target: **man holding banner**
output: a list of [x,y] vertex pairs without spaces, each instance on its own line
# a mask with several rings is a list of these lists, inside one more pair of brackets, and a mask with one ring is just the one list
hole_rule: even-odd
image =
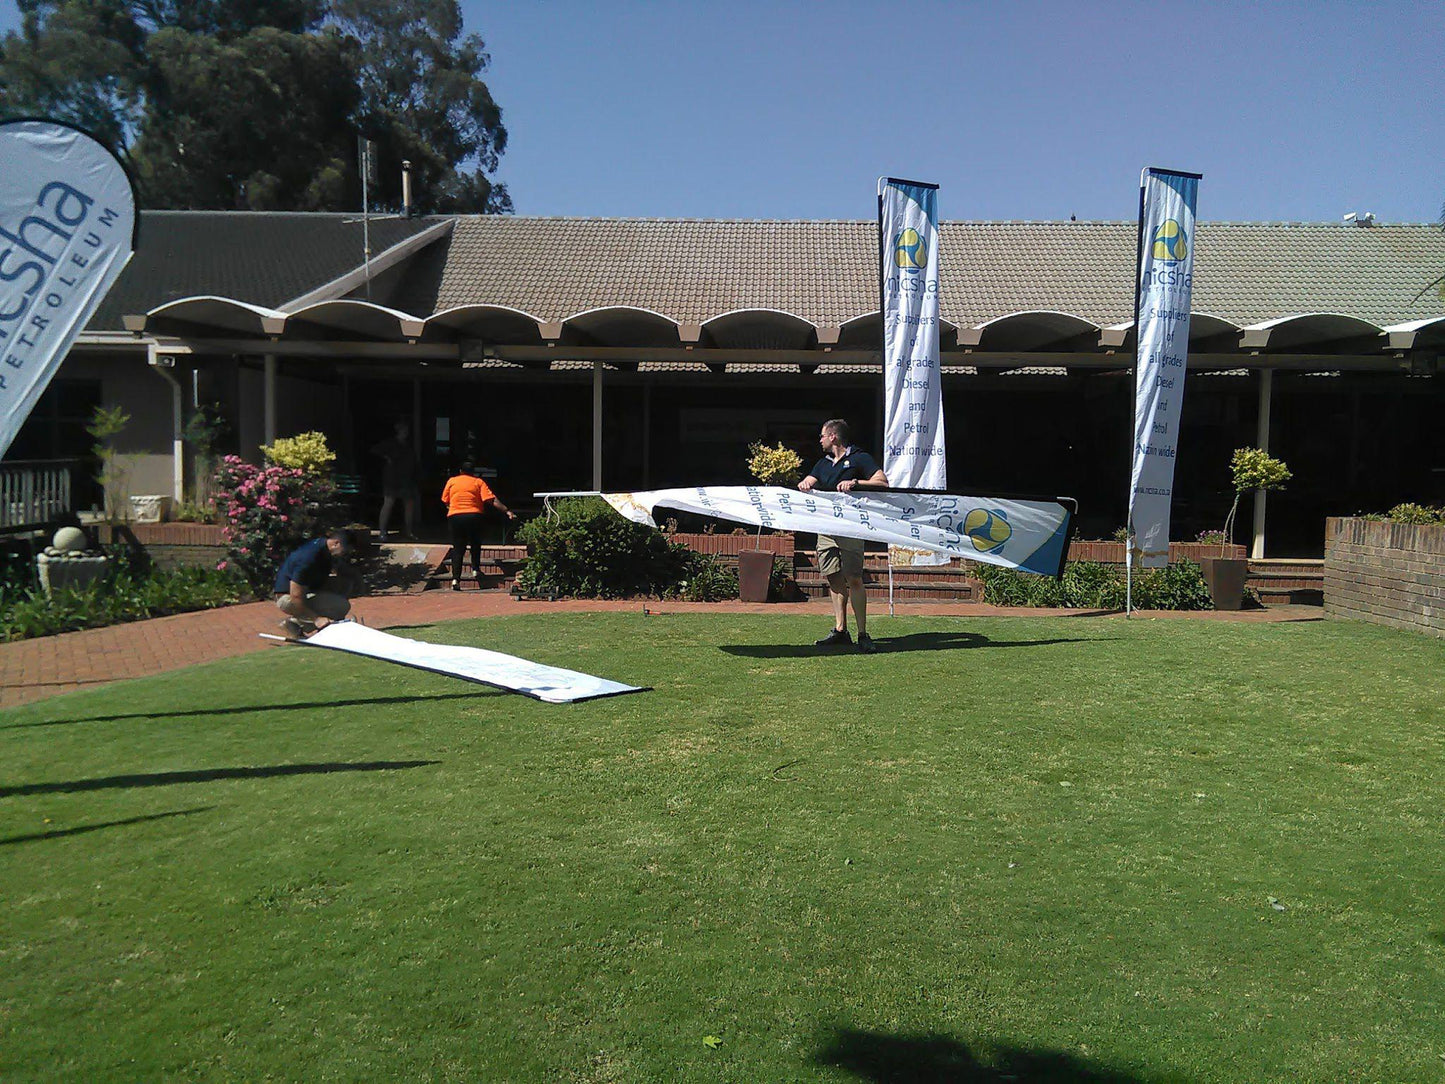
[[[821,647],[840,647],[854,643],[847,629],[847,612],[850,595],[857,625],[857,650],[862,653],[874,653],[876,648],[866,630],[867,595],[863,577],[864,540],[860,538],[838,538],[819,533],[816,550],[820,568],[827,580],[834,613],[834,630],[815,644]],[[850,492],[861,486],[867,488],[888,487],[887,477],[872,456],[852,445],[849,426],[844,419],[831,419],[823,424],[819,442],[825,454],[798,485],[799,491]]]

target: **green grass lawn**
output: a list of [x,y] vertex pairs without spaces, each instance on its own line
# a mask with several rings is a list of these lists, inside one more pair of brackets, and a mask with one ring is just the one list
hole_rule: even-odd
[[816,655],[817,616],[645,615],[538,614],[406,631],[405,635],[480,645],[655,688],[654,692],[559,707],[368,660],[292,647],[0,713],[0,1080],[959,1081],[1442,1081],[1445,1068],[1445,642],[1355,623],[1237,624],[1188,620],[874,618],[881,655]]

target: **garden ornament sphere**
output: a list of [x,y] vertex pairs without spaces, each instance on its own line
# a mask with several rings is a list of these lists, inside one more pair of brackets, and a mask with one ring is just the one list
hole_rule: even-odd
[[61,527],[55,534],[52,541],[53,548],[64,552],[81,552],[87,548],[87,537],[82,529],[72,526]]

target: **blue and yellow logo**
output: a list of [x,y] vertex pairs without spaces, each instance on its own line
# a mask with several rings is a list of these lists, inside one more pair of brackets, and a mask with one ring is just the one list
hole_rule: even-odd
[[1167,219],[1155,230],[1152,241],[1152,256],[1155,260],[1171,263],[1182,261],[1188,256],[1188,236],[1178,221],[1173,219]]
[[980,552],[997,552],[1007,543],[1013,531],[1004,512],[998,509],[993,510],[974,508],[966,514],[963,525],[963,532]]
[[927,268],[928,256],[926,244],[918,231],[912,228],[904,228],[896,237],[894,248],[894,260],[897,267],[909,273],[917,273]]

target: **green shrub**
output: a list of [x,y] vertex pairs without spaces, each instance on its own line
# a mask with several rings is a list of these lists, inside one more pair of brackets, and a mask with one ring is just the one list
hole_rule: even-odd
[[712,555],[689,552],[689,560],[684,579],[676,586],[677,597],[694,602],[712,602],[739,598],[739,583],[736,571],[719,563]]
[[[1133,606],[1142,609],[1175,610],[1205,610],[1213,608],[1207,585],[1204,580],[1200,566],[1192,561],[1182,560],[1162,568],[1135,571],[1133,588]],[[1123,606],[1122,595],[1116,606]]]
[[676,594],[695,566],[688,548],[669,542],[658,530],[626,520],[599,497],[560,500],[553,515],[529,521],[518,531],[517,538],[529,547],[529,558],[516,579],[522,590],[588,598],[610,598]]
[[[984,584],[984,601],[990,605],[1095,609],[1120,609],[1126,604],[1126,573],[1124,568],[1092,562],[1069,562],[1059,580],[991,565],[977,565],[973,574]],[[1212,608],[1199,565],[1182,560],[1164,568],[1136,570],[1133,583],[1133,602],[1135,607],[1145,609],[1194,610]]]
[[0,639],[12,641],[227,605],[250,596],[245,583],[237,574],[202,568],[186,568],[170,571],[135,571],[129,560],[118,551],[112,551],[112,567],[102,580],[86,588],[57,590],[48,596],[37,587],[0,593]]
[[263,445],[261,449],[269,463],[277,467],[301,471],[310,475],[321,475],[329,472],[336,458],[335,454],[329,447],[324,433],[317,431],[308,431],[292,437],[276,439],[271,445]]
[[1445,507],[1426,506],[1411,502],[1406,502],[1393,506],[1386,515],[1389,520],[1407,524],[1423,524],[1427,525],[1445,523]]

